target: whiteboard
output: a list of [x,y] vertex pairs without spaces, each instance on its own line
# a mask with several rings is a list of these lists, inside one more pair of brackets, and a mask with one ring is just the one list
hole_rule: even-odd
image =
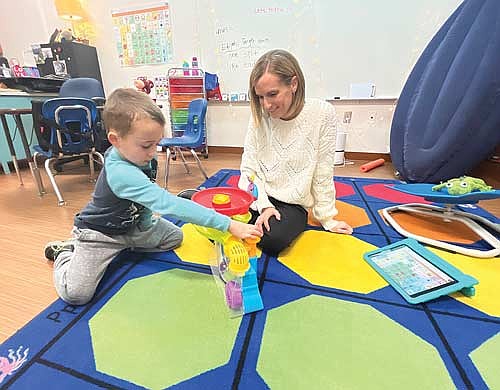
[[205,70],[218,75],[223,93],[248,92],[248,78],[254,63],[265,52],[274,48],[283,48],[293,53],[300,62],[306,78],[306,94],[311,97],[328,98],[335,96],[347,97],[350,83],[374,83],[377,97],[398,97],[409,73],[425,47],[444,22],[460,4],[462,0],[275,0],[230,1],[225,0],[197,0],[201,61]]

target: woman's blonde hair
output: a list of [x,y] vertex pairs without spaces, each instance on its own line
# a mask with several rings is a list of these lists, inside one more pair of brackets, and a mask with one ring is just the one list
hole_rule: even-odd
[[255,64],[250,75],[249,84],[249,94],[253,120],[257,127],[261,125],[263,114],[263,109],[258,96],[255,92],[255,85],[266,72],[278,76],[282,83],[286,85],[291,85],[294,75],[297,80],[297,88],[293,96],[291,105],[287,116],[291,119],[295,118],[301,111],[304,105],[305,99],[305,80],[299,64],[295,57],[290,53],[284,50],[278,49],[274,49],[266,53],[259,58]]
[[106,129],[113,129],[122,137],[126,136],[129,132],[134,121],[140,119],[149,118],[163,126],[165,125],[165,119],[161,110],[155,102],[147,95],[143,92],[138,91],[131,88],[118,88],[112,92],[106,101],[103,112],[103,119]]

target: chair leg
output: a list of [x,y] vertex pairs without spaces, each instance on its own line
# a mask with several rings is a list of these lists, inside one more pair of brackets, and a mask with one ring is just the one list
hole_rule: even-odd
[[61,206],[65,205],[65,202],[58,187],[53,174],[50,165],[54,162],[58,160],[54,158],[50,158],[52,159],[47,159],[45,162],[45,169],[47,173],[52,185],[56,195],[58,199],[58,205]]
[[93,153],[95,155],[99,158],[99,161],[103,167],[104,165],[104,156],[99,152],[94,150]]
[[40,191],[40,194],[38,195],[43,196],[46,192],[42,179],[41,175],[39,173],[39,168],[37,162],[37,158],[40,153],[36,152],[33,155],[33,159],[34,169],[37,173],[38,172],[36,176],[38,179],[36,180],[39,180],[38,187]]
[[88,153],[89,164],[90,172],[90,181],[93,182],[95,181],[95,169],[94,164],[93,155],[92,151]]
[[95,157],[96,155],[99,161],[98,162],[104,165],[104,158],[102,154],[94,150],[92,150],[88,155],[89,160],[90,174],[90,181],[95,182],[95,169],[94,162],[96,162],[97,160],[93,158]]
[[194,149],[190,148],[190,151],[193,156],[195,159],[199,168],[203,174],[206,180],[207,178],[208,180],[208,176],[206,172],[202,166],[198,156],[195,151]]
[[176,150],[179,155],[180,155],[182,160],[187,174],[191,174],[191,172],[189,168],[188,164],[181,149],[182,148],[176,147]]
[[169,147],[167,147],[166,150],[166,154],[165,171],[164,188],[167,189],[167,188],[169,173],[170,166],[171,152]]

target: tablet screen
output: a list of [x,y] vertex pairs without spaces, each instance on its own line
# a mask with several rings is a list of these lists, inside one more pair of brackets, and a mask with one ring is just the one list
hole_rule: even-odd
[[425,293],[447,286],[457,283],[456,280],[433,264],[411,248],[405,245],[401,245],[371,255],[370,257],[374,264],[382,270],[411,297],[416,297]]

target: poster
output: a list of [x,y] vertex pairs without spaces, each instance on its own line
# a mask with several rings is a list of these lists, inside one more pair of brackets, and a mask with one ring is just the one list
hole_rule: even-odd
[[172,46],[172,33],[170,15],[170,8],[168,2],[163,2],[147,7],[143,6],[112,11],[112,17],[114,33],[121,66],[151,65],[171,62],[173,57]]

